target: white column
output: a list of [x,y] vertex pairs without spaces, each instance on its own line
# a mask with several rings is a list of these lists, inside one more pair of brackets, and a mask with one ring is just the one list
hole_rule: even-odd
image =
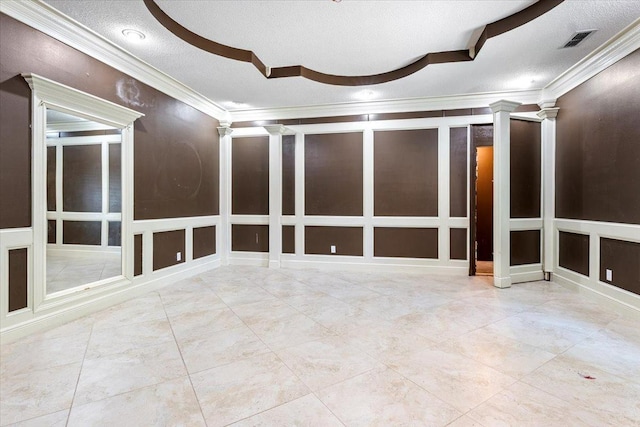
[[543,270],[548,279],[553,271],[554,264],[555,236],[554,229],[555,207],[555,159],[556,137],[556,118],[559,108],[544,108],[536,114],[542,119],[542,132],[541,136],[542,144],[542,207],[543,229]]
[[494,230],[493,234],[494,254],[494,286],[501,288],[511,287],[510,266],[510,114],[520,103],[502,100],[491,104],[490,106],[494,115],[494,182],[493,187],[494,191],[493,222]]
[[363,255],[366,260],[373,260],[374,252],[374,229],[373,225],[374,209],[374,134],[373,130],[369,128],[364,130],[363,135],[363,216],[364,220],[363,235]]
[[219,230],[216,230],[218,235],[216,247],[216,252],[220,255],[221,265],[228,265],[231,248],[231,227],[230,220],[231,198],[231,135],[233,131],[230,127],[230,123],[221,122],[222,126],[218,127],[220,151],[219,162],[220,175],[219,178],[219,205],[220,221]]
[[441,125],[438,129],[438,214],[440,225],[438,232],[438,255],[439,261],[448,263],[450,260],[450,230],[449,226],[450,208],[450,127]]
[[279,268],[282,250],[282,224],[281,220],[282,216],[282,135],[288,130],[282,125],[269,125],[264,127],[269,134],[269,264],[269,268]]

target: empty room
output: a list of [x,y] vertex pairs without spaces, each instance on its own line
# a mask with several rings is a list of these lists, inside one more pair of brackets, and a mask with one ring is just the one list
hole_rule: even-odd
[[599,426],[640,426],[640,2],[636,0],[228,0],[0,0],[0,426]]

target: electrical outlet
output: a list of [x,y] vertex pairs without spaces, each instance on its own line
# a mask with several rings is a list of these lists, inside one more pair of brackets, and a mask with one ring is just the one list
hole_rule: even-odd
[[332,254],[336,254],[336,245],[331,245],[330,249],[331,253]]
[[611,269],[607,269],[605,270],[606,280],[610,282],[612,281],[612,271]]
[[180,261],[182,260],[182,256],[181,252],[177,252],[176,255],[176,261]]

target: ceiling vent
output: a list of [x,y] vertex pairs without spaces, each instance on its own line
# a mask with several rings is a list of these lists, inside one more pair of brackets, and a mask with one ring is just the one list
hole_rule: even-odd
[[579,31],[573,34],[571,38],[561,47],[564,48],[570,48],[575,47],[585,40],[587,38],[592,34],[598,30],[582,30],[584,31]]

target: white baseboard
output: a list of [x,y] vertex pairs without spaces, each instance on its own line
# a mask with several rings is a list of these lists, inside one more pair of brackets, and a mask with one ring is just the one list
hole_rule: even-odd
[[580,294],[594,301],[602,304],[624,316],[640,320],[640,296],[616,287],[600,282],[594,282],[585,277],[564,269],[560,268],[555,270],[552,277],[552,281],[566,288],[576,291]]
[[534,264],[528,265],[514,266],[510,267],[510,271],[511,281],[512,284],[535,281],[539,281],[544,280],[544,273],[542,270],[542,264]]
[[320,260],[316,260],[282,259],[280,263],[283,268],[301,269],[312,268],[331,270],[343,270],[354,271],[377,272],[416,273],[441,274],[460,276],[468,276],[468,267],[460,266],[439,266],[407,263],[405,264],[393,264],[338,261],[336,257],[332,257],[332,261]]
[[30,334],[53,328],[128,300],[165,286],[173,282],[187,278],[200,273],[214,269],[220,266],[220,258],[216,258],[202,262],[183,264],[168,268],[162,271],[158,271],[148,276],[138,276],[134,278],[130,285],[110,293],[97,296],[93,299],[69,306],[64,306],[55,311],[50,311],[45,314],[21,323],[13,325],[0,331],[0,343],[4,344],[14,341]]

